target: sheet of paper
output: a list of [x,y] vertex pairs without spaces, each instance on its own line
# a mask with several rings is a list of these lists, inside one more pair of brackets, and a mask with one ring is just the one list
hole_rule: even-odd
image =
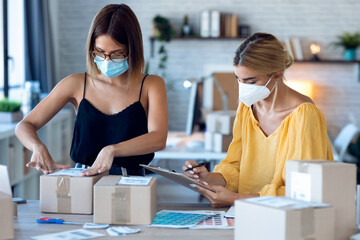
[[234,228],[232,223],[229,227],[229,225],[227,220],[225,217],[225,212],[223,211],[194,211],[198,213],[209,214],[214,214],[213,216],[205,220],[204,220],[197,224],[189,228],[192,229],[229,229]]
[[0,165],[0,191],[6,194],[11,196],[12,194],[8,172],[8,170],[7,166],[3,165]]
[[86,170],[82,168],[70,168],[68,169],[63,169],[58,171],[48,175],[51,176],[60,176],[64,175],[66,176],[81,177],[80,173],[81,175],[81,173]]
[[305,201],[311,201],[311,175],[307,173],[295,172],[291,172],[291,198],[292,198]]
[[50,240],[48,239],[55,240],[76,240],[89,239],[107,236],[105,234],[101,234],[96,232],[89,231],[84,229],[76,229],[78,230],[66,231],[57,233],[42,235],[30,237],[33,239],[38,240]]
[[149,185],[150,181],[151,181],[152,177],[147,177],[135,176],[132,176],[128,177],[121,177],[120,182],[119,180],[118,185],[132,185],[141,186],[145,186]]
[[120,227],[111,227],[106,230],[107,232],[110,236],[121,236],[129,234],[134,234],[140,232],[140,228],[133,228],[118,226]]
[[225,213],[225,217],[230,218],[235,218],[235,206],[231,206],[227,212]]
[[189,228],[215,215],[214,214],[200,213],[196,211],[178,211],[162,210],[156,214],[155,218],[150,226],[153,227],[157,227],[178,228]]
[[297,199],[293,199],[282,197],[273,197],[271,196],[267,197],[248,198],[245,201],[257,203],[262,205],[267,206],[278,208],[289,207],[287,206],[294,208],[299,209],[311,207],[325,207],[329,206],[329,204],[323,203],[310,202],[295,200]]
[[109,227],[109,224],[101,224],[89,223],[85,223],[83,226],[84,229],[105,229]]

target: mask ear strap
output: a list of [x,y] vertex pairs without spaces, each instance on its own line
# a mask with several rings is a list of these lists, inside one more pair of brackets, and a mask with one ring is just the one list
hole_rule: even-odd
[[265,86],[265,88],[272,79],[275,73],[274,72],[268,81]]
[[277,88],[277,83],[276,81],[271,91],[270,90],[270,94],[275,88],[276,86]]

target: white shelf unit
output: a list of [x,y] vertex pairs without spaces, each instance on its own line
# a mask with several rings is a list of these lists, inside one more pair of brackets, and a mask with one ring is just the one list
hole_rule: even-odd
[[[39,176],[43,173],[32,168],[28,168],[24,165],[31,160],[31,152],[24,147],[15,135],[15,131],[16,123],[10,124],[0,123],[0,164],[7,165],[9,170],[10,180],[14,197],[20,197],[28,199],[39,199]],[[38,132],[39,137],[41,140],[47,147],[54,161],[66,164],[71,164],[72,162],[70,158],[70,150],[72,138],[74,117],[73,111],[70,109],[63,109],[50,121],[42,128]]]

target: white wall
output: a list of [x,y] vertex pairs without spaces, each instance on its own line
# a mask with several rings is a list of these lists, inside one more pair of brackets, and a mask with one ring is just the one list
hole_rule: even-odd
[[[304,48],[314,42],[319,44],[323,48],[319,56],[324,59],[342,59],[342,51],[333,47],[330,43],[335,40],[335,36],[345,31],[360,31],[360,0],[325,0],[321,1],[305,0],[246,0],[183,0],[179,1],[169,0],[129,0],[125,1],[95,0],[59,0],[57,17],[58,31],[56,43],[59,47],[57,79],[59,80],[71,73],[86,71],[85,62],[85,43],[89,27],[95,14],[106,4],[123,2],[129,5],[137,15],[143,32],[145,59],[150,62],[150,72],[156,73],[157,58],[150,59],[150,43],[149,38],[152,34],[152,19],[157,13],[169,18],[176,30],[180,27],[184,14],[188,14],[190,23],[198,31],[200,11],[207,9],[216,9],[226,12],[237,13],[241,23],[250,25],[252,32],[261,31],[269,32],[281,39],[292,36],[300,36]],[[218,64],[222,65],[227,64],[231,65],[234,52],[241,40],[191,40],[187,41],[175,40],[168,44],[169,58],[166,80],[169,89],[168,94],[170,110],[170,129],[185,129],[188,90],[182,90],[181,83],[183,79],[193,77],[202,77],[206,65]],[[299,63],[292,67],[287,75],[288,79],[295,78],[301,78],[314,81],[316,87],[314,100],[325,114],[330,130],[333,135],[349,120],[348,113],[352,112],[356,119],[360,120],[360,84],[357,74],[358,69],[352,64],[334,64],[316,65]],[[154,47],[159,47],[157,42]],[[360,54],[358,50],[358,59]]]

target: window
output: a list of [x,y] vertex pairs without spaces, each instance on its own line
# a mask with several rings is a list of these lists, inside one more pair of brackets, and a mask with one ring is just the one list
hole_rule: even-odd
[[20,101],[22,101],[22,91],[25,79],[25,29],[24,22],[25,24],[24,15],[24,0],[12,0],[8,2],[8,68],[9,90],[9,99]]
[[[5,96],[6,77],[4,77],[6,65],[4,61],[7,48],[7,67],[8,71],[7,73],[8,95],[9,99],[18,101],[22,101],[22,89],[25,78],[25,42],[24,19],[24,4],[23,0],[2,0],[0,6],[0,46],[2,46],[0,52],[0,99]],[[4,41],[4,36],[8,39]],[[5,24],[6,28],[3,28]]]

